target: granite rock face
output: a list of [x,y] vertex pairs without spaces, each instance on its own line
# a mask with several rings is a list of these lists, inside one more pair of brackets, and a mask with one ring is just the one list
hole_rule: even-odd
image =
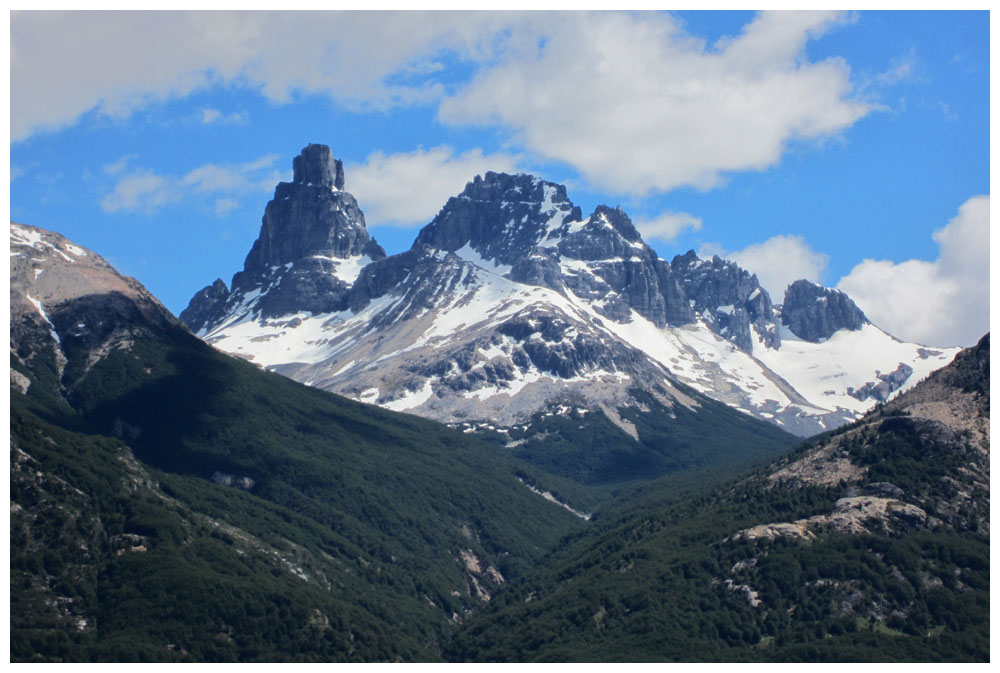
[[876,381],[869,382],[857,390],[850,386],[847,391],[849,395],[859,400],[873,399],[882,402],[886,401],[891,394],[903,386],[909,379],[913,372],[913,368],[905,363],[900,363],[894,371],[887,373],[878,373]]
[[[425,247],[451,252],[466,250],[499,266],[510,266],[508,277],[518,282],[544,286],[559,291],[568,290],[591,299],[604,298],[603,314],[616,321],[627,321],[630,307],[659,326],[688,324],[694,317],[669,266],[644,243],[628,216],[619,208],[598,206],[592,215],[583,220],[581,209],[568,199],[565,187],[524,174],[513,175],[489,172],[471,181],[459,196],[451,198],[437,216],[418,235],[413,248]],[[567,273],[562,259],[584,262],[590,266],[590,273]]]
[[773,348],[780,348],[780,339],[769,294],[762,288],[756,276],[751,274],[734,263],[715,256],[710,260],[702,260],[690,249],[686,254],[675,256],[671,263],[672,270],[677,275],[685,294],[695,311],[714,323],[717,332],[748,352],[752,350],[751,326],[756,327],[766,346]]
[[514,175],[488,172],[483,176],[476,176],[458,196],[450,198],[435,218],[419,232],[413,246],[455,252],[467,246],[483,259],[492,260],[501,265],[512,265],[530,255],[549,234],[549,224],[554,218],[563,223],[581,219],[580,209],[569,201],[564,186],[546,182],[525,174]]
[[[692,250],[667,262],[643,241],[638,229],[622,208],[600,205],[588,216],[568,198],[566,187],[530,175],[489,172],[472,180],[421,229],[410,249],[388,257],[369,235],[356,200],[344,190],[343,167],[324,146],[310,145],[293,161],[294,181],[279,184],[266,208],[259,236],[228,290],[221,280],[199,292],[181,317],[210,344],[295,379],[363,401],[444,421],[513,427],[543,410],[598,410],[631,438],[638,439],[634,424],[616,410],[648,410],[648,395],[665,408],[698,406],[675,382],[804,436],[837,426],[925,373],[944,354],[902,344],[878,330],[866,330],[857,342],[877,356],[859,366],[842,342],[811,367],[812,349],[782,345],[778,309],[754,275],[722,258],[700,259]],[[801,281],[791,287],[784,316],[803,339],[821,340],[839,328],[857,329],[866,319],[845,296]]]
[[349,305],[349,292],[353,276],[340,270],[386,257],[385,252],[368,233],[363,215],[354,197],[343,189],[345,183],[342,162],[333,158],[329,146],[310,144],[293,161],[293,183],[278,183],[273,199],[266,205],[259,236],[246,258],[243,270],[234,275],[228,295],[220,279],[196,294],[180,317],[195,333],[215,324],[236,309],[250,293],[259,292],[260,299],[255,308],[266,318],[301,312],[320,313],[343,310]]
[[795,335],[804,340],[816,343],[831,336],[840,329],[859,330],[869,322],[865,315],[845,293],[801,279],[791,284],[786,290],[781,313],[783,325],[788,327]]
[[212,284],[202,289],[190,300],[189,306],[177,317],[194,332],[197,332],[209,323],[225,310],[226,303],[230,295],[229,289],[220,277]]
[[316,144],[309,144],[299,155],[293,159],[293,183],[300,184],[313,184],[323,187],[333,187],[340,191],[345,188],[344,171],[342,162],[333,158],[332,152],[328,146]]

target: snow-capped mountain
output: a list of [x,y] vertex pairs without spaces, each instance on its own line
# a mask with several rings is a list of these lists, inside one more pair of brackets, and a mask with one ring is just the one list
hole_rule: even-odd
[[802,280],[791,285],[778,308],[752,274],[723,259],[702,260],[692,251],[668,261],[658,258],[620,208],[599,207],[587,217],[568,198],[564,187],[532,176],[490,173],[475,178],[421,230],[410,250],[390,257],[368,235],[360,208],[345,188],[343,169],[325,145],[308,145],[294,161],[294,182],[279,184],[265,211],[260,236],[228,289],[220,279],[197,294],[180,317],[196,333],[219,348],[306,383],[379,405],[469,427],[513,428],[538,413],[584,414],[598,410],[634,437],[635,426],[621,416],[624,409],[648,410],[649,395],[665,408],[700,406],[689,388],[802,436],[843,424],[949,362],[960,349],[930,349],[897,340],[874,326],[846,295]]

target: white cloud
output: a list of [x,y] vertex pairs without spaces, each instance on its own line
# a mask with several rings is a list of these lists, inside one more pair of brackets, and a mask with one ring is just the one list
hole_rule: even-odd
[[699,250],[699,256],[706,257],[717,254],[721,257],[732,260],[745,269],[757,275],[759,281],[775,304],[783,303],[785,291],[789,284],[800,279],[805,279],[815,282],[820,282],[829,262],[829,256],[824,253],[813,250],[801,235],[777,235],[761,243],[753,244],[739,251],[726,252],[716,245],[708,245]]
[[206,164],[190,171],[180,179],[180,184],[199,193],[209,193],[222,191],[233,192],[250,191],[273,188],[277,181],[274,174],[260,175],[262,169],[270,168],[280,158],[275,154],[270,154],[252,162],[234,165],[226,165]]
[[407,227],[425,225],[439,210],[450,196],[457,195],[474,176],[488,171],[515,172],[519,157],[503,154],[484,155],[479,148],[459,154],[446,145],[427,150],[419,149],[413,152],[387,155],[381,152],[374,152],[367,157],[364,164],[349,164],[345,167],[346,187],[357,199],[364,212],[368,226],[390,225]]
[[106,174],[112,175],[121,173],[125,169],[127,165],[135,156],[124,155],[117,160],[104,166],[103,169]]
[[434,99],[444,90],[427,75],[439,69],[440,55],[455,52],[467,58],[487,58],[516,16],[501,13],[407,12],[82,12],[54,11],[46,12],[11,12],[11,139],[17,142],[39,131],[58,129],[76,123],[83,114],[96,108],[101,114],[124,117],[152,102],[185,96],[215,84],[227,83],[257,90],[273,101],[288,102],[294,92],[325,93],[345,105],[379,108]]
[[113,213],[118,212],[140,212],[149,214],[165,205],[178,199],[180,194],[172,180],[145,170],[139,170],[123,177],[117,183],[112,192],[106,195],[99,203],[105,212]]
[[498,124],[513,131],[526,148],[546,158],[563,161],[577,168],[591,183],[619,193],[639,195],[688,185],[706,189],[718,184],[726,172],[764,169],[777,164],[790,141],[825,139],[845,130],[872,109],[869,104],[851,99],[850,68],[840,59],[811,62],[803,55],[806,42],[838,22],[839,15],[815,12],[762,13],[736,37],[711,46],[686,34],[672,18],[665,14],[575,13],[561,15],[540,31],[545,40],[523,41],[518,50],[510,48],[502,61],[478,74],[470,85],[444,100],[438,114],[444,123],[481,125]]
[[106,212],[136,212],[150,214],[169,204],[185,199],[200,197],[214,197],[212,208],[220,218],[239,206],[235,196],[269,190],[282,178],[280,173],[272,169],[278,155],[268,155],[254,161],[242,164],[228,165],[205,164],[181,176],[161,175],[149,170],[140,168],[128,173],[123,173],[129,158],[123,158],[105,167],[105,172],[111,175],[121,176],[109,193],[100,200],[101,208]]
[[911,47],[907,54],[901,57],[893,59],[889,69],[877,75],[875,79],[877,84],[885,86],[908,80],[913,78],[918,65],[918,61],[915,47]]
[[208,125],[213,124],[231,124],[240,123],[245,121],[245,116],[240,113],[236,113],[226,114],[219,110],[209,107],[201,109],[201,115],[200,119],[201,123]]
[[685,212],[673,212],[669,211],[652,218],[639,217],[633,222],[645,240],[651,240],[655,239],[667,242],[673,241],[678,235],[687,230],[696,231],[702,228],[702,219]]
[[[638,195],[689,185],[709,189],[731,172],[766,169],[778,163],[789,142],[834,137],[874,108],[853,98],[849,67],[841,60],[808,61],[803,47],[843,18],[840,14],[813,12],[762,13],[737,36],[711,45],[690,35],[670,16],[662,13],[434,12],[14,12],[11,16],[11,136],[14,141],[75,123],[86,111],[123,117],[152,102],[180,97],[219,84],[253,89],[276,102],[289,102],[296,93],[318,93],[351,110],[440,103],[439,118],[446,123],[499,126],[530,152],[572,165],[593,185],[621,194]],[[232,117],[206,107],[200,120],[213,124]],[[455,80],[449,64],[471,66],[471,80]]]
[[215,214],[219,217],[223,217],[230,212],[238,207],[239,203],[233,199],[224,197],[217,199],[214,205]]
[[939,248],[939,255],[936,261],[910,260],[899,263],[883,260],[865,259],[840,281],[837,287],[850,295],[873,322],[898,338],[934,346],[973,345],[989,328],[989,195],[972,197],[960,207],[957,215],[944,227],[934,232],[933,237]]

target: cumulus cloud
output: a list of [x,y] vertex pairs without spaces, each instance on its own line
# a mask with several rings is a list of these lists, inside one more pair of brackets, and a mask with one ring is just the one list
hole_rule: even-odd
[[[361,12],[14,12],[11,17],[11,137],[16,142],[36,132],[73,125],[87,111],[123,117],[150,103],[184,96],[218,84],[250,88],[277,102],[290,101],[297,93],[321,94],[350,109],[386,109],[396,105],[439,104],[438,118],[446,124],[497,126],[530,154],[571,164],[593,185],[618,194],[641,195],[687,185],[709,189],[731,172],[765,169],[778,163],[790,142],[825,140],[849,127],[874,107],[853,97],[850,68],[841,60],[809,61],[804,46],[843,19],[843,14],[815,12],[760,13],[738,36],[710,44],[685,32],[682,25],[665,13]],[[201,121],[214,124],[232,117],[210,107],[201,112]],[[455,77],[454,63],[472,75]]]
[[678,235],[687,230],[696,231],[702,228],[702,219],[685,212],[675,212],[669,211],[652,218],[639,217],[633,222],[645,240],[660,240],[666,242],[672,242]]
[[686,33],[670,16],[662,14],[566,13],[547,25],[543,40],[525,41],[496,64],[480,72],[469,85],[443,100],[438,117],[448,124],[499,125],[513,131],[526,148],[546,158],[564,161],[579,170],[589,182],[615,192],[640,195],[686,185],[706,189],[716,186],[727,172],[765,169],[778,163],[790,141],[821,140],[838,134],[869,112],[873,106],[852,98],[849,66],[837,58],[812,63],[804,55],[804,45],[839,21],[839,14],[818,12],[777,12],[760,14],[736,37],[710,46]]
[[144,168],[138,168],[126,173],[125,169],[130,158],[125,157],[105,167],[105,172],[119,178],[111,189],[100,201],[101,208],[107,213],[128,212],[151,214],[165,206],[186,199],[202,197],[212,199],[214,212],[221,217],[238,207],[237,195],[270,190],[281,178],[281,174],[272,168],[278,155],[268,155],[254,161],[242,164],[225,165],[207,164],[198,167],[181,176],[161,175]]
[[958,214],[941,229],[934,232],[933,237],[939,248],[939,255],[936,261],[910,260],[899,263],[883,260],[865,259],[837,284],[837,288],[849,294],[873,322],[898,338],[934,346],[973,345],[989,328],[989,195],[982,195],[971,198],[959,207]]
[[377,151],[369,155],[364,164],[349,164],[345,167],[346,187],[358,200],[364,210],[368,226],[390,225],[403,227],[420,226],[431,220],[449,197],[458,194],[474,176],[490,170],[500,172],[516,172],[518,157],[505,154],[485,154],[478,148],[456,155],[451,147],[441,146],[427,150],[419,149],[410,153],[386,154]]
[[699,252],[699,256],[706,257],[715,254],[735,262],[752,273],[756,274],[761,284],[771,297],[774,303],[782,303],[787,286],[798,279],[806,279],[815,282],[820,282],[829,262],[829,255],[813,250],[801,235],[777,235],[761,243],[753,244],[741,250],[730,252],[726,252],[716,245],[704,246]]
[[[430,100],[442,95],[444,87],[427,76],[439,70],[442,54],[457,54],[470,59],[487,58],[517,16],[491,13],[327,12],[50,12],[12,12],[11,17],[11,140],[19,141],[38,131],[59,129],[75,123],[84,113],[96,109],[104,115],[124,117],[152,102],[186,96],[200,89],[223,83],[252,88],[274,101],[287,102],[295,92],[326,94],[346,106],[381,108]],[[218,120],[210,110],[206,121]]]

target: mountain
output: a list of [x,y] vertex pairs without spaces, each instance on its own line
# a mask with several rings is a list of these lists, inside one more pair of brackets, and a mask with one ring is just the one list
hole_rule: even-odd
[[314,660],[318,661],[437,660],[444,640],[508,581],[527,571],[567,533],[586,525],[582,518],[540,495],[553,487],[526,465],[465,434],[423,419],[373,407],[310,388],[221,353],[195,337],[135,280],[121,276],[100,257],[51,232],[12,222],[10,230],[11,300],[11,660],[110,660]]
[[856,422],[814,438],[792,454],[748,476],[677,501],[670,482],[647,484],[642,495],[612,510],[551,554],[533,573],[514,584],[459,632],[447,651],[452,659],[470,661],[989,661],[990,655],[989,431],[989,338],[987,334],[976,346],[960,353],[951,364]]
[[[192,335],[137,282],[119,275],[100,257],[51,232],[11,223],[11,349],[10,644],[12,661],[397,661],[850,660],[987,661],[989,649],[989,338],[858,421],[818,436],[791,453],[782,450],[781,431],[691,391],[692,416],[640,412],[630,415],[640,436],[656,423],[674,424],[670,432],[720,426],[737,450],[695,473],[696,463],[620,486],[583,486],[530,465],[469,433],[318,390],[219,352]],[[603,427],[579,412],[549,419],[566,445]],[[565,505],[556,489],[600,503],[589,518]],[[747,473],[745,448],[758,445],[758,458],[781,456]],[[675,444],[659,457],[684,458]],[[621,451],[621,437],[604,436]]]
[[666,262],[648,246],[623,210],[600,205],[587,217],[568,198],[565,187],[532,176],[491,173],[476,177],[419,232],[410,250],[389,257],[367,236],[363,216],[347,193],[342,168],[325,145],[309,145],[296,160],[293,183],[280,183],[266,209],[260,236],[229,287],[220,279],[197,294],[180,317],[194,332],[218,348],[305,383],[394,410],[404,410],[487,436],[513,448],[548,430],[538,419],[600,414],[621,433],[643,443],[634,416],[698,412],[707,396],[802,437],[845,424],[948,362],[958,349],[933,349],[901,342],[875,327],[845,294],[804,281],[791,284],[778,308],[753,275],[722,258],[701,259],[692,251]]

